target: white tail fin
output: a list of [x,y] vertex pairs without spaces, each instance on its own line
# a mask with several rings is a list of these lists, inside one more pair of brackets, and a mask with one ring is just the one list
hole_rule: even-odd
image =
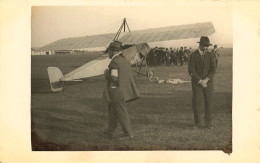
[[56,67],[48,67],[47,69],[49,77],[49,78],[51,89],[54,92],[62,91],[63,87],[63,82],[59,80],[63,77],[63,75],[60,69]]

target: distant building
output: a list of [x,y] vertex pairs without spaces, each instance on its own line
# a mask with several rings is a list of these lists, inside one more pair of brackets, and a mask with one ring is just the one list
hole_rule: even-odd
[[31,48],[31,55],[45,55],[47,53],[43,52],[37,50],[40,48],[33,47],[35,48]]
[[31,50],[31,55],[51,55],[55,54],[55,51],[39,51],[40,48],[36,47],[32,47]]
[[73,53],[73,50],[57,50],[52,53],[54,54],[68,54]]

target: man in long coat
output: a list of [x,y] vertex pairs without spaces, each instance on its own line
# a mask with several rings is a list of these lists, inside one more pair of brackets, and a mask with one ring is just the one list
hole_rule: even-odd
[[109,58],[112,59],[108,67],[108,70],[105,71],[105,75],[107,82],[107,84],[103,95],[108,103],[108,113],[109,117],[108,124],[108,134],[109,138],[112,138],[118,123],[119,122],[124,133],[123,139],[133,139],[133,134],[127,108],[125,102],[139,98],[139,91],[136,84],[132,74],[131,66],[127,59],[123,56],[121,52],[122,48],[122,43],[118,41],[115,41],[110,44],[108,48]]
[[203,35],[200,39],[199,46],[198,50],[197,50],[190,55],[190,58],[188,70],[191,77],[193,94],[192,101],[195,124],[194,130],[202,126],[201,114],[201,110],[203,106],[203,101],[205,105],[205,110],[204,125],[206,128],[211,129],[213,128],[212,123],[212,103],[213,83],[213,79],[216,69],[215,59],[212,53],[211,53],[206,50],[209,48],[207,47],[211,45],[208,37],[203,37]]

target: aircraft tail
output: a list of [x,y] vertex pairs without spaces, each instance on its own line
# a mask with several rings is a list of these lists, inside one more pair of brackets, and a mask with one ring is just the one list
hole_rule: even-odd
[[54,92],[62,91],[63,87],[63,81],[59,80],[63,77],[63,75],[60,69],[56,67],[48,67],[47,69],[50,83],[51,89]]

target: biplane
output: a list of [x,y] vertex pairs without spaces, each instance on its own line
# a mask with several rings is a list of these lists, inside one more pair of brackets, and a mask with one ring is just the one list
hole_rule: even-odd
[[[72,49],[89,48],[100,47],[107,47],[111,41],[115,41],[116,40],[120,41],[125,45],[131,45],[122,51],[122,53],[127,60],[132,64],[140,65],[138,70],[132,70],[140,74],[149,76],[149,70],[146,64],[146,70],[147,68],[147,74],[145,74],[140,71],[142,66],[143,60],[146,63],[146,57],[150,51],[150,46],[146,43],[154,42],[172,40],[184,39],[193,38],[197,38],[203,36],[208,36],[214,33],[215,31],[213,24],[209,22],[200,23],[184,25],[156,28],[142,30],[130,31],[130,30],[125,18],[124,18],[123,22],[120,27],[116,34],[105,34],[71,38],[62,39],[49,44],[39,49],[43,51],[57,50]],[[53,92],[62,91],[64,82],[69,81],[82,81],[82,79],[95,76],[102,75],[107,68],[111,60],[105,55],[101,57],[91,61],[65,75],[63,75],[60,69],[56,67],[48,67],[47,69],[49,77],[51,89]],[[128,32],[125,32],[126,27],[128,28]],[[124,29],[124,33],[120,32]]]

